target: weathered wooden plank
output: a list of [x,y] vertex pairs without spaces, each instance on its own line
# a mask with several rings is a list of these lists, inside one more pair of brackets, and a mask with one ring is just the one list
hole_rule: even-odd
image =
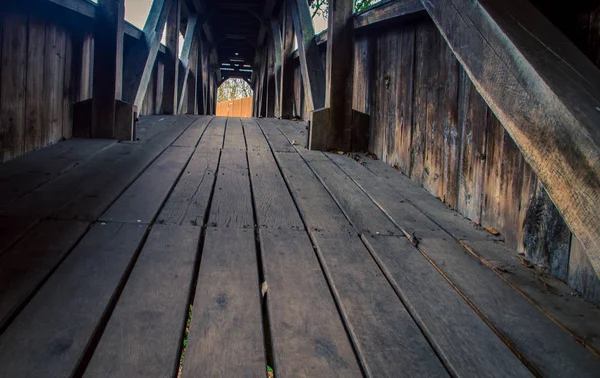
[[588,299],[596,303],[600,303],[600,279],[591,265],[580,244],[574,236],[571,238],[570,255],[568,265],[568,281],[569,285],[579,291]]
[[[445,98],[446,86],[442,85],[445,75],[442,59],[446,48],[444,41],[432,25],[425,26],[427,35],[427,41],[429,48],[426,53],[425,58],[428,62],[427,80],[426,97],[427,95],[426,116],[426,123],[424,135],[425,139],[423,187],[427,189],[433,195],[443,200],[443,137]],[[437,61],[437,64],[430,64]]]
[[[501,280],[495,272],[481,263],[494,259],[490,256],[480,260],[465,252],[465,248],[444,231],[434,222],[408,203],[398,201],[397,195],[384,186],[379,187],[371,183],[376,180],[361,180],[361,184],[374,200],[403,231],[427,258],[452,284],[470,303],[487,322],[534,372],[546,376],[562,376],[569,374],[585,376],[595,371],[600,361],[529,302],[523,296]],[[473,250],[485,253],[494,243],[486,240],[467,242],[476,246]]]
[[255,120],[251,119],[242,119],[242,123],[248,151],[269,151],[270,149],[269,145],[261,129],[258,125]]
[[157,223],[163,224],[203,226],[207,213],[208,205],[215,181],[217,168],[219,160],[219,150],[214,149],[198,148],[194,153],[189,163],[179,179],[176,185],[160,213],[157,219]]
[[3,15],[2,20],[2,45],[0,81],[2,85],[0,89],[0,133],[0,150],[2,162],[10,160],[23,154],[23,144],[25,128],[25,110],[26,82],[27,54],[27,15],[21,14],[12,14],[8,17]]
[[200,140],[207,126],[211,121],[213,117],[207,116],[198,119],[191,124],[184,132],[172,145],[182,147],[196,147]]
[[221,156],[216,184],[209,217],[209,227],[234,228],[253,228],[254,224],[252,202],[246,153],[238,150],[223,150]]
[[459,187],[456,208],[461,214],[479,224],[482,222],[481,218],[482,204],[484,192],[484,175],[486,170],[487,156],[487,105],[468,78],[465,72],[461,69],[459,97],[459,121],[461,133],[461,157]]
[[36,226],[18,243],[0,256],[0,329],[4,329],[8,322],[19,310],[40,285],[44,281],[78,241],[88,228],[89,224],[85,222],[53,220],[44,220]]
[[132,223],[150,223],[154,218],[171,190],[174,186],[181,173],[191,156],[193,149],[186,147],[168,147],[156,160],[115,202],[101,217],[100,219],[107,221],[125,222]]
[[46,39],[46,24],[44,20],[31,16],[29,22],[27,56],[27,78],[25,100],[26,107],[25,116],[26,128],[24,134],[24,152],[31,151],[36,149],[42,147],[42,131],[45,126],[44,109],[48,105],[45,101],[44,94],[45,49]]
[[81,139],[67,141],[30,153],[18,159],[3,164],[0,168],[0,208],[54,179],[79,165],[97,153],[111,146],[115,142],[108,140],[88,140]]
[[450,209],[420,186],[388,165],[380,161],[374,161],[359,155],[357,156],[368,170],[356,169],[357,163],[344,157],[328,154],[327,156],[331,159],[356,181],[361,187],[366,188],[368,184],[385,187],[389,186],[393,191],[394,200],[410,203],[429,218],[433,220],[438,226],[458,240],[464,239],[475,240],[497,240],[500,239],[479,228],[455,212]]
[[112,376],[131,377],[170,376],[179,360],[178,353],[188,311],[187,304],[195,264],[200,233],[198,228],[187,227],[154,225],[108,323],[90,362],[85,371],[84,377],[105,377]]
[[257,260],[253,230],[225,229],[215,229],[209,228],[206,232],[206,238],[203,250],[186,353],[182,377],[213,376],[227,376],[264,377],[266,373],[266,365],[262,325]]
[[[97,171],[94,179],[87,185],[80,189],[79,193],[58,210],[54,212],[52,216],[64,219],[78,219],[95,220],[99,218],[123,192],[124,188],[128,187],[173,141],[177,139],[188,126],[193,122],[193,118],[182,117],[166,130],[141,147],[139,151],[126,156],[115,164],[105,164],[105,170],[98,175]],[[138,145],[128,145],[136,148]]]
[[82,164],[72,169],[55,179],[47,185],[42,186],[24,196],[17,201],[11,203],[3,208],[0,213],[12,216],[20,216],[25,214],[33,219],[37,219],[48,216],[56,211],[63,205],[92,185],[101,173],[112,168],[120,160],[125,156],[132,154],[140,146],[120,144],[116,144],[111,147],[104,150],[96,154]]
[[73,133],[73,105],[75,102],[75,76],[73,73],[73,65],[74,61],[73,56],[73,37],[71,33],[67,32],[65,39],[65,47],[63,68],[64,74],[62,97],[62,132],[61,134],[62,138],[67,139],[71,138]]
[[427,122],[428,96],[428,84],[430,67],[431,65],[428,59],[427,54],[430,49],[436,32],[432,27],[428,26],[419,25],[416,30],[415,45],[415,50],[414,105],[414,112],[412,130],[412,142],[411,151],[410,178],[419,184],[423,185],[424,179],[424,163],[426,147]]
[[277,127],[277,122],[272,120],[266,119],[261,119],[257,121],[263,131],[265,136],[269,143],[272,149],[277,152],[296,152],[295,148],[291,145],[290,141],[281,133]]
[[416,32],[414,27],[410,26],[402,29],[399,38],[400,63],[397,73],[398,77],[396,86],[395,101],[395,134],[394,148],[395,166],[406,173],[410,172],[412,133],[413,111],[414,61]]
[[495,377],[533,377],[529,371],[459,294],[414,246],[406,237],[364,235],[364,237],[371,251],[398,294],[453,376],[462,377],[476,376]]
[[307,151],[300,153],[304,158],[315,174],[331,194],[347,216],[354,227],[361,233],[392,235],[401,233],[385,215],[359,187],[337,166],[321,153],[310,153]]
[[442,138],[441,144],[442,148],[442,194],[443,202],[455,209],[458,198],[458,188],[461,136],[459,128],[458,115],[459,81],[459,64],[451,51],[446,44],[441,41],[442,46],[440,59],[441,65],[440,70],[442,75],[441,80],[444,90],[437,93],[440,99],[438,110],[438,116],[439,128]]
[[3,374],[10,377],[61,377],[73,375],[85,350],[114,295],[146,230],[144,225],[110,223],[104,225],[97,223],[87,234],[0,337],[0,362],[3,368]]
[[[351,145],[353,82],[353,41],[354,31],[352,25],[352,17],[354,13],[354,0],[336,0],[329,9],[328,16],[328,35],[326,52],[325,75],[325,99],[324,106],[330,109],[329,114],[329,121],[324,126],[314,121],[311,126],[309,144],[309,148],[325,150],[335,147],[344,151],[349,150]],[[325,126],[326,130],[316,130]],[[313,135],[320,138],[313,138]]]
[[322,231],[345,232],[350,232],[354,230],[343,215],[339,210],[338,206],[314,174],[297,153],[275,153],[276,159],[283,173],[284,177],[291,189],[292,195],[301,211],[302,216],[306,223],[309,230],[318,232]]
[[292,54],[294,47],[294,27],[290,12],[286,9],[291,5],[285,1],[282,6],[281,16],[282,32],[282,69],[280,90],[281,116],[282,119],[291,119],[293,115],[294,99],[294,76],[295,66]]
[[227,119],[224,117],[214,117],[209,124],[206,129],[196,149],[219,149],[223,147],[224,140],[225,134],[225,130]]
[[310,241],[304,231],[280,231],[260,230],[261,250],[265,279],[268,285],[267,300],[273,347],[274,368],[278,376],[290,376],[294,375],[340,377],[362,376],[345,329]]
[[0,233],[3,237],[0,240],[0,255],[8,248],[12,246],[32,227],[33,227],[38,220],[37,218],[26,214],[18,216],[8,216],[0,215]]
[[372,45],[368,36],[361,35],[359,36],[355,36],[354,56],[355,58],[353,76],[353,83],[354,87],[353,94],[353,101],[352,105],[353,109],[360,111],[367,114],[370,114],[370,109],[372,92],[370,82],[370,77],[372,73],[373,59]]
[[406,309],[360,240],[358,236],[350,234],[325,233],[313,232],[313,238],[333,291],[348,326],[349,331],[368,375],[377,376],[392,376],[401,371],[408,376],[435,377],[449,376],[448,374]]
[[225,138],[223,148],[227,149],[231,149],[246,150],[246,144],[243,130],[241,120],[236,117],[227,118]]
[[258,226],[267,229],[295,229],[299,230],[304,228],[301,220],[276,163],[270,150],[258,152],[248,153],[248,157],[253,195]]
[[[547,268],[531,264],[504,243],[465,240],[459,242],[470,252],[514,289],[519,292],[533,305],[556,323],[582,345],[598,356],[600,349],[600,325],[597,321],[600,311],[596,306],[590,306],[589,302],[573,294],[573,289],[557,278],[548,273]],[[588,262],[587,269],[593,270]]]
[[528,2],[510,1],[501,2],[492,0],[477,4],[464,0],[454,0],[450,2],[426,1],[422,2],[476,87],[520,149],[572,230],[582,244],[596,271],[600,273],[600,210],[600,182],[598,178],[600,170],[600,133],[596,125],[600,122],[600,114],[597,110],[600,94],[597,84],[600,80],[600,71],[562,34]]

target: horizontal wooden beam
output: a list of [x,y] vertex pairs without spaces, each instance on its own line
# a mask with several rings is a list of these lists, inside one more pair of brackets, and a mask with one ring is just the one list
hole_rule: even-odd
[[91,18],[95,18],[96,14],[97,5],[89,1],[83,0],[47,0],[49,2],[63,7],[79,13],[84,16]]
[[379,26],[403,19],[407,17],[426,13],[425,9],[419,0],[397,0],[378,4],[378,5],[356,14],[353,19],[354,29],[363,29],[363,28]]
[[422,3],[481,95],[516,143],[565,220],[583,247],[596,273],[600,272],[600,71],[578,48],[526,0],[422,0]]

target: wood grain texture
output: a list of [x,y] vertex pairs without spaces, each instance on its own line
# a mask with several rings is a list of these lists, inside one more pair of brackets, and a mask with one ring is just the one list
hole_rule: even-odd
[[[593,269],[587,257],[583,251],[581,245],[573,235],[571,242],[568,275],[568,281],[569,285],[579,291],[587,298],[596,303],[600,302],[600,280]],[[600,349],[598,344],[594,343],[596,348]],[[593,335],[590,335],[590,338],[597,338]]]
[[90,224],[85,222],[73,221],[44,220],[25,235],[22,240],[3,254],[0,258],[0,329],[6,326],[11,317],[17,313],[19,309],[51,273],[85,232]]
[[297,205],[300,209],[302,216],[310,231],[345,231],[349,232],[353,230],[345,217],[340,211],[336,203],[314,174],[298,154],[279,153],[275,153],[276,159],[283,173],[284,177],[291,189],[292,195]]
[[269,145],[261,129],[256,122],[256,120],[250,119],[242,119],[242,122],[248,151],[254,151],[252,152],[263,151],[270,151]]
[[192,123],[172,145],[182,147],[196,147],[207,126],[213,118],[210,116],[205,116],[198,119]]
[[[598,350],[598,339],[595,335],[600,333],[596,319],[600,314],[585,301],[571,296],[571,290],[564,283],[548,274],[542,267],[531,269],[524,266],[516,251],[483,230],[474,228],[472,224],[442,204],[415,183],[382,162],[373,162],[366,164],[367,169],[354,161],[343,156],[331,154],[327,155],[352,178],[413,240],[421,240],[421,231],[426,234],[436,231],[449,233],[485,265],[539,309],[559,324],[577,340],[594,350]],[[405,223],[404,227],[397,219],[400,214]],[[424,218],[420,213],[424,214],[428,218]],[[371,171],[377,173],[376,177]]]
[[[96,154],[82,164],[70,170],[49,183],[38,188],[0,210],[0,213],[13,216],[19,216],[23,214],[33,217],[41,218],[52,214],[58,210],[64,205],[82,192],[85,188],[89,188],[98,177],[100,173],[106,170],[125,156],[132,154],[138,146],[122,144],[116,144]],[[123,186],[119,189],[123,190]]]
[[357,185],[341,170],[322,153],[313,153],[306,151],[301,153],[322,183],[327,189],[343,211],[347,216],[354,227],[361,233],[392,235],[401,233],[385,215]]
[[297,210],[274,159],[271,151],[248,153],[249,168],[255,206],[257,222],[259,227],[267,229],[303,229],[303,225]]
[[100,174],[96,174],[94,180],[87,185],[72,199],[66,203],[52,215],[62,219],[68,219],[72,218],[94,220],[98,219],[123,192],[124,188],[128,187],[173,141],[177,139],[186,128],[192,123],[194,119],[186,117],[177,118],[176,122],[168,127],[164,132],[160,133],[146,144],[142,146],[130,144],[120,144],[116,146],[127,146],[141,149],[137,152],[125,157],[113,165],[107,164],[104,171]]
[[224,138],[225,132],[226,118],[222,117],[214,117],[209,124],[199,143],[197,147],[199,149],[219,149],[223,147]]
[[407,238],[403,237],[365,235],[364,239],[396,291],[437,352],[454,376],[461,377],[477,376],[482,377],[533,377],[529,371],[468,304],[413,245]]
[[191,156],[193,149],[188,147],[169,147],[135,181],[111,206],[101,217],[101,220],[134,223],[150,223],[154,218],[173,187]]
[[302,231],[292,231],[288,230],[274,231],[262,229],[260,233],[262,259],[264,266],[265,279],[268,285],[267,304],[273,344],[274,366],[278,376],[284,377],[297,375],[306,376],[341,377],[362,376],[356,358],[317,258],[307,235]]
[[[3,367],[3,374],[9,377],[38,377],[42,375],[49,377],[62,377],[70,375],[74,372],[96,328],[115,292],[146,230],[142,225],[110,223],[103,225],[99,224],[95,225],[0,337],[0,360]],[[24,338],[25,332],[31,336]]]
[[79,165],[99,152],[112,145],[115,141],[92,139],[69,140],[31,153],[14,160],[0,165],[0,208],[41,186],[46,184]]
[[0,96],[2,100],[0,106],[0,149],[2,162],[10,160],[22,154],[23,149],[25,126],[25,109],[24,102],[26,94],[27,44],[27,38],[28,20],[27,15],[19,14],[14,14],[10,17],[2,16],[2,46],[0,78]]
[[277,122],[273,120],[267,119],[259,119],[257,121],[261,128],[273,151],[278,152],[296,152],[295,148],[291,144],[289,140],[281,133],[277,126]]
[[448,2],[422,2],[471,79],[488,104],[522,152],[525,160],[530,164],[568,224],[583,246],[597,272],[600,271],[599,219],[597,207],[600,202],[598,197],[600,162],[597,158],[600,144],[600,136],[597,127],[600,115],[596,108],[600,97],[597,84],[600,80],[600,71],[563,35],[528,2],[511,1],[507,2],[489,1],[478,5],[462,0]]
[[487,158],[487,106],[465,73],[461,69],[459,107],[459,119],[461,134],[461,152],[460,173],[458,193],[458,199],[456,207],[459,212],[476,223],[481,224],[482,203],[484,192],[484,173],[486,169]]
[[185,324],[189,291],[195,264],[200,233],[198,228],[188,227],[154,225],[137,261],[83,377],[105,377],[110,376],[131,377],[170,376],[179,361],[178,349]]
[[221,156],[215,189],[209,216],[209,227],[253,228],[254,224],[251,193],[247,160],[245,152],[234,150],[223,150]]
[[449,376],[447,372],[398,297],[357,235],[350,234],[326,233],[313,232],[313,237],[327,276],[346,322],[350,333],[367,374],[371,376],[394,376],[399,370],[408,376],[435,377]]
[[26,108],[25,114],[24,147],[24,152],[33,150],[42,147],[42,131],[45,126],[44,108],[49,105],[45,103],[44,92],[45,51],[46,31],[46,25],[45,20],[31,17],[29,21],[27,56],[27,68],[25,104]]
[[245,150],[246,146],[242,124],[240,118],[235,117],[227,118],[226,130],[223,148],[228,149],[234,149]]
[[219,160],[219,150],[211,149],[196,149],[193,155],[160,213],[157,219],[157,223],[162,224],[203,226],[203,225],[213,187],[215,183],[217,168]]
[[[415,208],[397,200],[384,188],[378,190],[377,186],[373,185],[366,189],[376,201],[412,241],[418,244],[419,249],[452,283],[470,302],[487,322],[493,326],[509,345],[536,371],[549,376],[559,376],[567,372],[584,375],[592,373],[598,360],[523,297],[504,282],[491,270],[473,256],[467,254],[464,248],[436,224]],[[570,345],[569,350],[562,350],[562,345]],[[475,250],[483,250],[480,246]]]
[[44,85],[44,100],[45,104],[44,123],[44,127],[42,131],[42,146],[52,145],[62,137],[63,111],[64,62],[65,54],[65,32],[62,28],[50,23],[46,23],[46,33]]
[[182,377],[212,376],[247,377],[264,377],[266,373],[266,365],[263,335],[257,261],[253,230],[228,229],[217,229],[207,228],[202,256],[186,353]]

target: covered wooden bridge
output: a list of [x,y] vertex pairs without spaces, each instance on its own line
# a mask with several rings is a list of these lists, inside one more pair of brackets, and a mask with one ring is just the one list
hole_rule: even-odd
[[[328,31],[315,35],[307,0],[154,0],[143,31],[124,21],[124,7],[137,0],[7,0],[0,3],[0,295],[0,377],[363,377],[600,377],[600,69],[600,7],[595,1],[407,0],[383,1],[355,14],[353,0],[329,0]],[[253,118],[214,117],[217,88],[227,78],[243,78],[253,87]]]

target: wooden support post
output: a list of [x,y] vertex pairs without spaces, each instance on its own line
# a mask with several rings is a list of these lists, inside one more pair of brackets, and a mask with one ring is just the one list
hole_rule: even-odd
[[328,19],[328,33],[326,66],[325,107],[330,109],[328,113],[329,117],[328,122],[318,124],[313,121],[310,130],[309,148],[323,150],[335,149],[346,151],[351,150],[352,120],[352,89],[353,67],[353,25],[352,21],[353,11],[353,0],[330,0]]
[[200,74],[202,83],[201,88],[202,95],[201,110],[200,114],[204,115],[208,115],[208,99],[209,95],[208,91],[209,79],[209,60],[208,53],[209,49],[206,41],[202,39],[201,44],[201,70]]
[[190,60],[195,39],[197,35],[196,31],[197,15],[191,14],[188,19],[184,40],[180,57],[181,65],[182,69],[179,73],[178,82],[178,113],[182,112],[185,99],[184,95],[187,88],[188,77],[190,72]]
[[142,106],[148,86],[152,78],[156,60],[168,14],[173,0],[153,0],[151,9],[143,30],[143,36],[138,40],[125,57],[124,63],[123,90],[123,100],[127,102],[132,103],[139,108]]
[[284,2],[284,9],[282,13],[283,35],[282,68],[280,90],[281,118],[286,119],[292,119],[294,109],[294,60],[292,55],[293,49],[294,30],[291,16],[287,9],[290,6]]
[[177,114],[178,96],[179,50],[179,34],[180,18],[181,0],[174,0],[170,10],[167,21],[167,33],[166,38],[167,46],[167,54],[164,73],[163,96],[163,114]]
[[274,83],[273,114],[275,118],[281,118],[281,89],[282,57],[283,50],[282,45],[282,40],[279,21],[272,19],[270,25],[271,23],[272,48],[274,60],[273,75],[274,75],[273,79]]
[[513,139],[544,186],[547,192],[582,246],[596,272],[600,274],[600,127],[600,70],[529,2],[516,0],[421,0],[424,6],[479,92]]
[[305,97],[309,105],[310,111],[321,108],[325,105],[325,75],[319,54],[319,50],[315,38],[315,34],[309,7],[307,1],[303,0],[288,0],[289,9],[292,19],[297,40],[302,76],[305,92]]
[[192,46],[192,50],[190,55],[189,70],[189,76],[187,82],[187,95],[188,103],[187,114],[191,114],[194,115],[198,114],[198,89],[197,85],[198,69],[199,65],[198,63],[200,39],[201,38],[199,28],[196,28],[196,36],[194,39]]
[[268,51],[267,72],[266,99],[267,98],[266,116],[272,119],[275,115],[275,108],[276,90],[275,83],[276,79],[275,70],[275,58],[276,52],[274,51],[273,44],[269,43],[267,46]]
[[93,95],[91,121],[91,138],[114,138],[115,134],[116,100],[120,100],[122,95],[123,42],[124,6],[124,0],[99,0],[96,14],[93,86]]

